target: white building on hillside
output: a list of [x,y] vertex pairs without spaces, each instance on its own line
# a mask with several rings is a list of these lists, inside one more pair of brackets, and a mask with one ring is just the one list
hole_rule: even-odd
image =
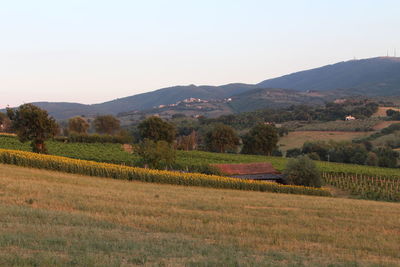
[[356,120],[356,118],[350,115],[349,115],[345,117],[345,120],[348,121]]

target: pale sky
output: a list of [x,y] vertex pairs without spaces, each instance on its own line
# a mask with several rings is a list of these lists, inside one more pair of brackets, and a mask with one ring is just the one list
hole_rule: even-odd
[[35,101],[58,101],[88,103],[97,103],[175,85],[218,85],[235,82],[253,83],[293,72],[355,58],[366,58],[386,55],[388,48],[392,56],[395,47],[400,55],[400,1],[396,0],[292,0],[271,1],[253,0],[110,0],[106,1],[96,0],[0,0],[0,110],[8,104],[12,106]]

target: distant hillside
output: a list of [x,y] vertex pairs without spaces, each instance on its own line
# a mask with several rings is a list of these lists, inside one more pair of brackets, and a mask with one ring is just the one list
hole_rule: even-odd
[[191,97],[205,99],[203,100],[221,99],[250,90],[256,87],[255,85],[242,84],[238,83],[219,86],[197,86],[193,85],[185,86],[177,86],[165,88],[150,92],[117,99],[99,104],[89,105],[85,105],[76,103],[54,102],[38,102],[32,103],[47,110],[53,116],[58,119],[66,119],[74,116],[81,115],[92,116],[98,114],[113,114],[115,115],[119,113],[137,110],[146,110],[151,109],[156,106],[163,105],[173,104],[177,102]]
[[194,117],[203,116],[210,118],[214,118],[225,115],[257,110],[267,108],[282,108],[300,104],[315,105],[322,105],[327,101],[331,101],[342,95],[338,92],[302,92],[286,89],[277,89],[269,88],[263,89],[259,88],[250,90],[230,97],[224,100],[215,100],[196,102],[183,102],[176,105],[163,105],[159,107],[138,112],[138,111],[125,112],[117,114],[125,126],[131,123],[136,123],[144,118],[142,116],[157,115],[163,118],[170,118],[176,114],[183,114]]
[[[124,112],[141,111],[152,109],[160,105],[169,105],[188,98],[200,98],[206,100],[219,100],[235,96],[229,107],[235,112],[248,111],[261,108],[302,103],[317,104],[323,102],[326,98],[331,99],[353,95],[376,96],[400,96],[400,58],[380,57],[368,59],[347,61],[314,69],[303,71],[264,81],[256,85],[236,83],[220,86],[177,86],[165,88],[150,92],[117,99],[103,103],[91,105],[72,103],[36,102],[35,104],[49,111],[51,115],[58,119],[64,119],[78,115],[92,116],[98,114],[116,114]],[[280,89],[271,90],[266,88],[276,88],[292,89],[284,92]],[[227,109],[218,105],[218,109],[225,113]],[[212,114],[222,113],[218,111]]]
[[118,99],[93,106],[93,107],[98,108],[98,107],[111,113],[117,113],[125,111],[138,110],[143,110],[152,108],[155,106],[173,104],[179,101],[189,98],[198,98],[206,100],[226,98],[236,94],[242,93],[255,87],[254,85],[242,84],[227,84],[229,85],[217,86],[197,86],[193,85],[185,86],[178,86],[160,89],[155,91]]
[[33,104],[42,108],[46,110],[55,118],[60,119],[64,119],[69,118],[75,116],[83,115],[88,116],[105,113],[104,110],[100,109],[93,108],[93,105],[88,105],[76,103],[60,102],[35,102]]
[[326,93],[312,92],[301,92],[293,90],[285,89],[275,89],[268,88],[264,89],[256,89],[250,90],[244,93],[232,96],[232,100],[229,104],[232,109],[236,112],[240,112],[253,111],[258,109],[269,108],[278,108],[287,107],[293,105],[305,104],[310,105],[321,105],[325,103],[330,97],[330,95]]
[[263,81],[257,85],[264,88],[268,87],[273,88],[285,88],[303,91],[309,90],[324,91],[338,89],[344,89],[349,93],[358,93],[371,96],[383,96],[400,95],[400,58],[386,57],[377,57],[368,59],[347,61],[325,66],[319,68],[298,72],[280,77]]

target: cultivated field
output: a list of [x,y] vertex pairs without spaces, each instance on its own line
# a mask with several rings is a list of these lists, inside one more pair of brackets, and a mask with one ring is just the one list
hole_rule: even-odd
[[380,122],[373,127],[373,129],[377,131],[377,130],[381,130],[387,127],[388,127],[393,124],[398,123],[400,122],[398,121],[383,121],[381,122]]
[[378,111],[375,114],[374,113],[372,117],[387,117],[386,111],[390,109],[397,111],[400,111],[400,109],[395,107],[378,107]]
[[[113,163],[131,166],[137,163],[138,159],[138,155],[126,153],[119,144],[82,143],[65,143],[50,141],[46,143],[48,144],[50,154],[64,157],[101,162]],[[270,162],[277,169],[281,171],[284,170],[287,160],[286,158],[278,157],[268,157],[260,155],[250,155],[223,153],[216,153],[200,151],[177,151],[177,165],[181,166],[206,166],[210,164],[237,163]],[[400,176],[398,169],[385,168],[361,165],[345,164],[319,161],[315,161],[320,170],[324,172],[362,174],[376,176]],[[0,137],[0,148],[27,151],[31,150],[29,143],[20,143],[16,138]]]
[[153,184],[89,177],[4,165],[0,165],[0,265],[9,266],[35,265],[39,266],[66,265],[97,266],[164,265],[175,266],[184,265],[203,266],[207,265],[230,266],[238,265],[301,266],[396,266],[400,265],[400,204],[369,201],[266,193]]
[[369,118],[367,119],[358,119],[350,121],[339,120],[333,121],[313,123],[307,124],[297,129],[297,130],[302,131],[330,131],[353,132],[364,132],[373,131],[375,126],[383,120],[376,118]]
[[281,150],[286,151],[293,148],[301,148],[306,141],[327,141],[331,140],[340,141],[350,141],[354,139],[365,137],[371,134],[370,132],[353,132],[331,131],[297,131],[293,132],[290,132],[287,136],[281,137],[278,144]]

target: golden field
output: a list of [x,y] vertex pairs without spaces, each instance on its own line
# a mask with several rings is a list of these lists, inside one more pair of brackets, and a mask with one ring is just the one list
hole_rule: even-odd
[[301,148],[305,142],[310,141],[328,141],[332,140],[339,141],[351,141],[351,140],[367,136],[371,134],[371,132],[353,132],[331,131],[294,131],[285,136],[280,138],[278,145],[282,150],[286,151],[290,149],[297,148]]
[[133,266],[137,265],[184,266],[250,266],[400,266],[400,204],[358,200],[220,189],[147,183],[91,177],[5,165],[0,165],[0,266],[53,266],[58,265],[71,266]]

